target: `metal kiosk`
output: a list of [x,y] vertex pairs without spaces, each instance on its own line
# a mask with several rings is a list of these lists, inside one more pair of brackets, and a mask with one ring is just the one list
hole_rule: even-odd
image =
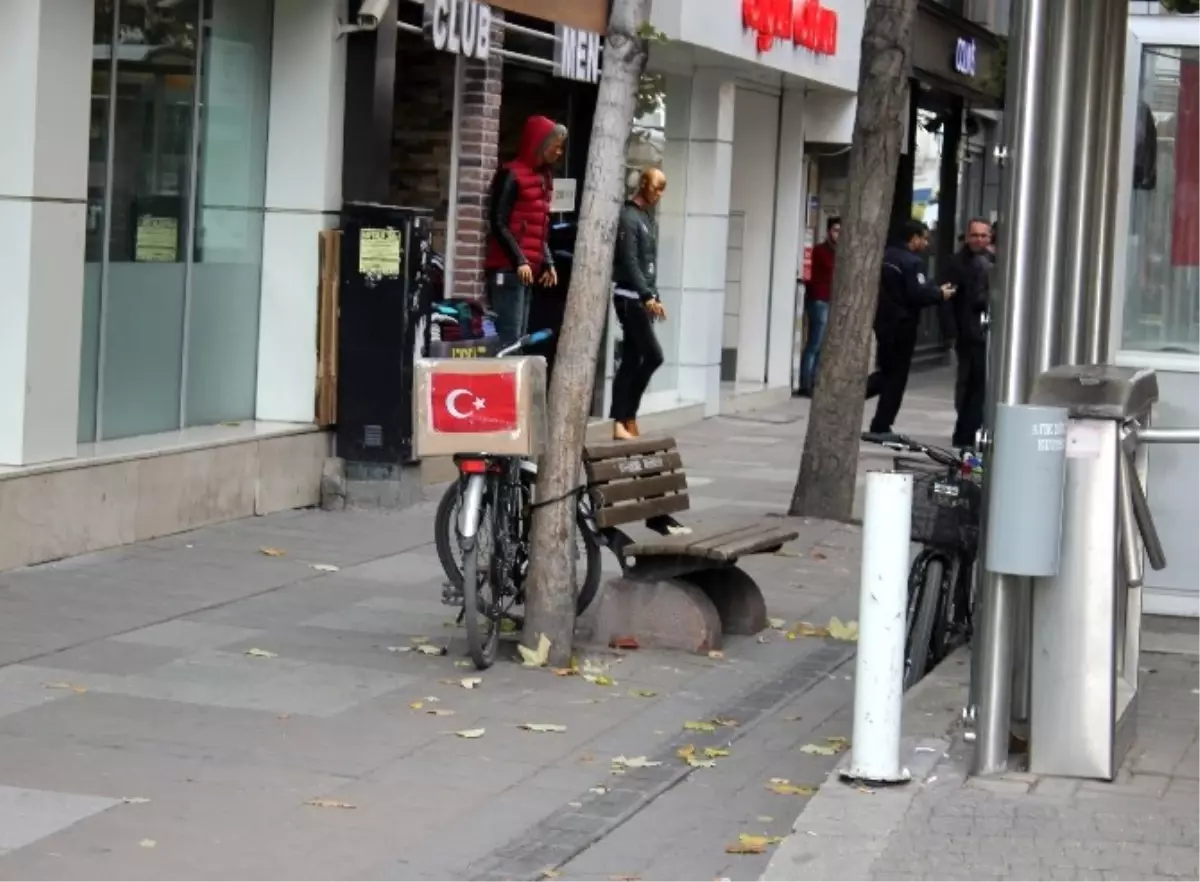
[[1144,492],[1146,453],[1138,434],[1148,425],[1152,406],[1158,399],[1158,384],[1153,370],[1101,366],[1058,366],[1038,376],[1030,402],[1068,408],[1061,550],[1057,575],[1034,580],[1033,609],[1030,769],[1033,773],[1112,780],[1135,737],[1144,557],[1155,570],[1166,565]]

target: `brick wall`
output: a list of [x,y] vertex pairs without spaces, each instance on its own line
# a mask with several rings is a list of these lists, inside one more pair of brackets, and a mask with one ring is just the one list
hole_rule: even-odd
[[[483,264],[486,247],[487,226],[485,218],[489,186],[497,164],[503,60],[493,52],[486,64],[469,59],[466,63],[462,112],[460,122],[460,140],[457,218],[458,227],[453,286],[453,296],[476,299],[484,294]],[[499,25],[502,20],[500,11],[494,7],[490,46],[494,49],[503,47],[503,32]]]

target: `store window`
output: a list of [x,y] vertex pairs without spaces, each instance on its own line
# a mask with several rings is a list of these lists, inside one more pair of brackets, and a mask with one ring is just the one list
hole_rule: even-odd
[[80,441],[101,440],[254,417],[273,0],[96,0],[79,432]]

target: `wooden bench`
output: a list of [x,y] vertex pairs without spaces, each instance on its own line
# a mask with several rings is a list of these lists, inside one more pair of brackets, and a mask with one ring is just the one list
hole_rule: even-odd
[[[666,437],[587,445],[583,459],[588,491],[597,527],[622,566],[623,578],[609,585],[601,605],[611,613],[606,631],[626,631],[608,636],[634,636],[642,644],[702,650],[719,647],[721,633],[753,634],[767,627],[765,603],[754,580],[737,566],[739,559],[754,554],[775,552],[798,534],[768,521],[721,521],[687,528],[673,516],[690,508],[686,474],[674,438]],[[716,616],[716,634],[697,640],[694,617],[683,610],[684,632],[677,640],[661,622],[639,621],[660,614],[669,618],[681,615],[680,604],[702,607],[694,612],[705,621],[702,630],[711,630]],[[636,538],[621,528],[642,524],[650,535]],[[605,619],[604,610],[596,618]]]

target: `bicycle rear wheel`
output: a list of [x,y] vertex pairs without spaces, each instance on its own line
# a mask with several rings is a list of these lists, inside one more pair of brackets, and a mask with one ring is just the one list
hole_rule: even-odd
[[934,629],[938,614],[942,607],[943,585],[950,563],[942,552],[926,548],[917,557],[910,572],[910,588],[915,589],[915,598],[910,593],[910,609],[915,610],[909,621],[904,686],[906,691],[924,676],[934,652],[933,643]]

